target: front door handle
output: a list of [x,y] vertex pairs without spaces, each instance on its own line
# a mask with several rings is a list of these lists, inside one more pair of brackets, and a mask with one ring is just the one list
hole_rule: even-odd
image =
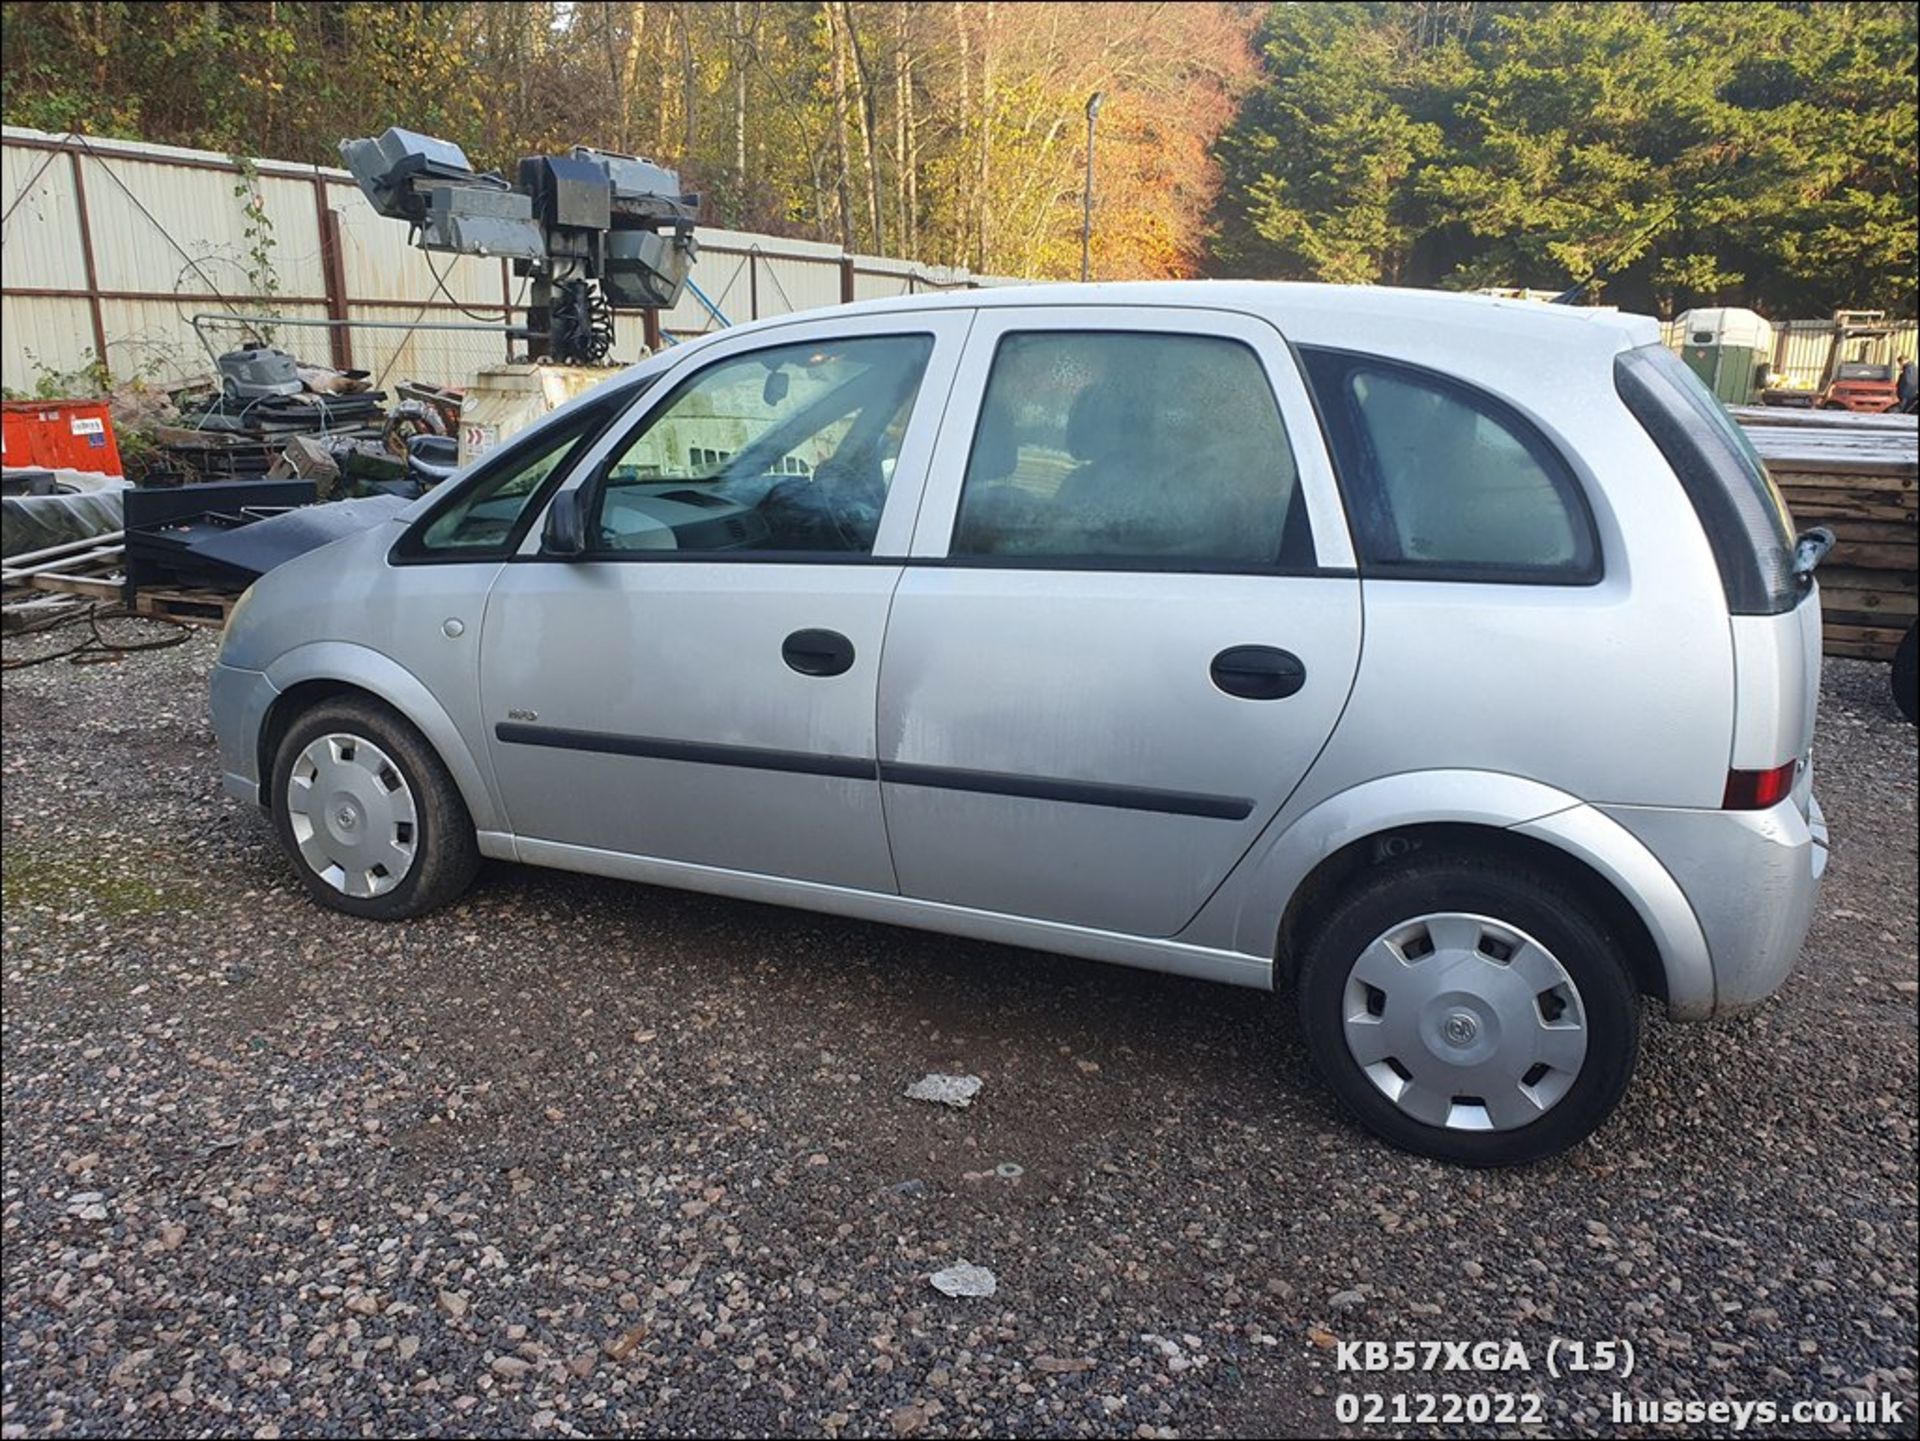
[[841,633],[822,629],[803,629],[790,634],[783,643],[781,652],[786,665],[800,674],[817,677],[828,677],[842,674],[851,668],[855,659],[855,650],[851,641]]
[[1219,653],[1212,662],[1210,672],[1214,684],[1224,693],[1248,699],[1267,700],[1289,697],[1302,689],[1306,675],[1304,664],[1291,652],[1272,647],[1251,645],[1230,648]]

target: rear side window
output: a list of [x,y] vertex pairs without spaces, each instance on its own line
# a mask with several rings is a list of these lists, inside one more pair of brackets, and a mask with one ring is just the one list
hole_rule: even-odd
[[1008,334],[995,352],[963,484],[950,554],[955,557],[997,557],[1012,563],[1196,569],[1272,568],[1285,562],[1312,565],[1312,547],[1299,497],[1295,461],[1271,385],[1256,354],[1241,342],[1220,337],[1103,331],[1045,331]]
[[1731,614],[1778,614],[1792,609],[1802,593],[1793,571],[1794,533],[1787,509],[1766,468],[1743,431],[1695,374],[1664,346],[1650,345],[1621,353],[1614,365],[1617,392],[1669,463],[1698,514],[1717,562]]
[[1307,349],[1302,352],[1334,449],[1364,566],[1374,576],[1584,585],[1598,580],[1602,569],[1592,516],[1584,492],[1564,459],[1533,423],[1498,398],[1434,372],[1346,352]]

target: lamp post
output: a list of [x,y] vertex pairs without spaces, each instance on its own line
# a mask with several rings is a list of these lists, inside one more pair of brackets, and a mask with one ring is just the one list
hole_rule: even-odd
[[1090,252],[1091,218],[1094,189],[1094,151],[1095,123],[1104,98],[1104,92],[1095,91],[1088,98],[1085,109],[1087,123],[1086,171],[1084,189],[1081,281],[1085,282],[1090,279]]

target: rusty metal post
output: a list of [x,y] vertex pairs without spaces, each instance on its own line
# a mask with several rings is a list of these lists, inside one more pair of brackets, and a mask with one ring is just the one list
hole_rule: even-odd
[[324,294],[328,318],[335,323],[328,327],[330,362],[336,370],[353,369],[351,334],[347,322],[350,318],[346,292],[343,244],[338,213],[327,204],[326,181],[316,172],[313,179]]
[[90,228],[90,221],[80,155],[77,150],[68,150],[74,189],[94,347],[95,360],[104,373],[107,368],[107,349],[100,292]]

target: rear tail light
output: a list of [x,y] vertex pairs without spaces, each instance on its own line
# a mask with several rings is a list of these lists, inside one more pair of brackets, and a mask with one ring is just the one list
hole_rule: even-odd
[[1755,810],[1768,809],[1786,798],[1790,793],[1796,777],[1799,762],[1795,760],[1765,771],[1743,770],[1729,770],[1721,808],[1727,810]]

